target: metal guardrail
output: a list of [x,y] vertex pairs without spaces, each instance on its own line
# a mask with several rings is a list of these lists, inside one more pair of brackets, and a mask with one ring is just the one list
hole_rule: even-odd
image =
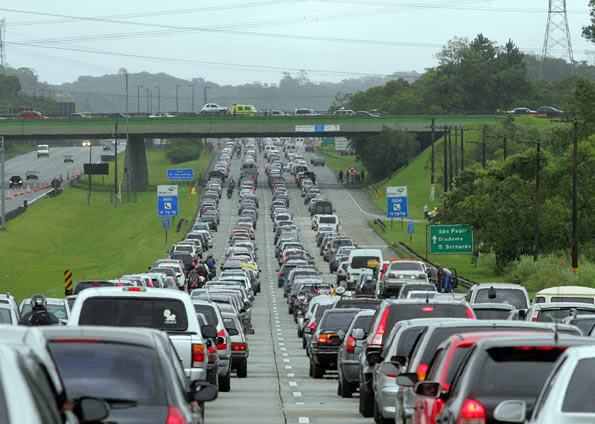
[[383,232],[386,232],[386,225],[383,221],[379,219],[375,219],[374,222],[377,226],[378,225]]

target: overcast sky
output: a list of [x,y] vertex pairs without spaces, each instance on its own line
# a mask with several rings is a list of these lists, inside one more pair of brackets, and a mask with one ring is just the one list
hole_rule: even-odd
[[[126,68],[130,71],[163,72],[185,78],[202,77],[218,83],[277,82],[283,69],[293,72],[298,69],[308,69],[312,80],[334,81],[363,74],[387,74],[397,71],[421,71],[435,64],[434,55],[441,45],[454,36],[473,37],[480,32],[501,44],[511,37],[524,50],[541,53],[547,16],[547,0],[199,0],[182,0],[167,2],[132,0],[106,0],[95,2],[64,0],[29,0],[25,2],[3,2],[3,7],[22,11],[116,20],[123,23],[83,20],[71,20],[55,16],[0,10],[0,16],[6,18],[6,54],[8,63],[15,67],[27,66],[36,69],[41,79],[53,83],[73,81],[81,75],[100,75]],[[568,17],[576,60],[595,60],[586,55],[586,50],[595,50],[595,45],[589,45],[580,35],[582,26],[588,22],[588,0],[570,0]],[[44,43],[46,48],[24,46],[24,42]],[[352,41],[338,42],[329,39],[347,39]],[[102,51],[110,54],[95,54],[88,51]],[[147,24],[134,25],[123,21]],[[266,33],[267,37],[253,34]]]

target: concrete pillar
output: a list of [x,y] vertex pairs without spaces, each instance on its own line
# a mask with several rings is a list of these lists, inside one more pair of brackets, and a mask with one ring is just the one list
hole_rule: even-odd
[[125,156],[124,179],[124,192],[140,192],[148,190],[149,182],[145,143],[143,137],[134,136],[130,136],[126,149]]

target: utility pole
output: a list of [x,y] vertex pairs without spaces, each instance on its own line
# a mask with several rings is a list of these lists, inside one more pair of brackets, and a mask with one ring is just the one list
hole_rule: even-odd
[[205,86],[203,88],[203,98],[204,104],[207,104],[208,97],[207,94],[207,90],[211,87]]
[[446,193],[448,192],[448,144],[447,146],[448,141],[447,136],[448,138],[448,127],[444,126],[443,149],[443,192]]
[[573,175],[572,179],[573,183],[572,190],[572,233],[571,246],[572,268],[572,272],[578,273],[579,269],[578,258],[579,255],[578,250],[578,239],[577,235],[578,229],[578,212],[577,208],[578,188],[578,143],[579,136],[578,133],[578,124],[576,120],[574,123],[573,138]]
[[503,158],[506,162],[507,156],[507,137],[508,136],[504,135],[503,140]]
[[195,88],[194,84],[191,84],[188,86],[192,88],[192,112],[194,115],[195,111]]
[[459,128],[455,125],[454,130],[454,144],[453,149],[454,163],[454,167],[453,165],[455,175],[459,175],[458,153],[458,132]]
[[128,78],[128,74],[126,70],[125,73],[125,93],[126,101],[125,112],[127,117],[128,117],[129,107],[129,94],[128,85],[129,87]]
[[430,196],[430,200],[434,200],[435,194],[435,118],[432,118],[431,127],[431,181]]
[[482,130],[482,168],[486,169],[486,156],[487,128],[484,126]]
[[179,114],[179,88],[183,85],[177,84],[176,87],[176,114]]
[[150,90],[149,88],[145,88],[146,99],[147,105],[147,114],[150,114],[150,103],[149,94]]
[[140,89],[144,87],[141,85],[137,85],[137,113],[141,114],[140,113]]
[[452,189],[453,181],[453,167],[452,146],[452,127],[449,127],[448,138],[448,155],[449,183],[449,191],[453,190]]
[[155,88],[157,91],[157,112],[160,113],[160,87],[155,87]]
[[153,91],[150,89],[148,89],[148,91],[150,102],[149,101],[150,107],[149,111],[152,115],[153,111]]
[[1,200],[0,214],[1,224],[0,228],[3,232],[6,230],[6,213],[5,204],[6,200],[5,195],[5,146],[4,137],[0,137],[0,202]]
[[[91,199],[92,185],[92,177],[91,172],[88,176],[88,206],[90,206]],[[91,164],[92,162],[92,143],[89,139],[89,158],[88,163]]]
[[[114,207],[117,208],[119,190],[118,185],[118,128],[118,123],[116,120],[115,125],[115,130],[114,139],[115,143],[114,145],[115,149],[114,151],[115,155],[114,160],[115,160],[114,165],[114,203]],[[129,141],[127,138],[127,145]]]
[[537,141],[536,148],[535,171],[535,187],[534,210],[534,235],[533,258],[534,262],[538,260],[540,249],[540,180],[541,145],[540,141]]
[[461,174],[464,170],[464,129],[462,125],[460,128],[460,164]]

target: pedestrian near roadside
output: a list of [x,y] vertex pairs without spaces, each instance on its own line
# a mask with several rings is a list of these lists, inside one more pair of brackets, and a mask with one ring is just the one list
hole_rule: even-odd
[[430,218],[429,217],[429,206],[426,204],[424,204],[423,211],[425,220],[426,219]]
[[360,178],[362,183],[364,182],[365,178],[365,173],[363,169],[362,170],[360,174]]
[[343,175],[343,170],[340,170],[338,176],[338,182],[342,184],[343,183],[343,179],[344,173]]
[[444,270],[443,270],[442,266],[438,266],[437,272],[436,279],[437,288],[438,292],[442,292],[442,286],[444,274]]
[[445,267],[443,275],[442,288],[442,292],[447,293],[451,293],[453,288],[453,275],[451,271]]

